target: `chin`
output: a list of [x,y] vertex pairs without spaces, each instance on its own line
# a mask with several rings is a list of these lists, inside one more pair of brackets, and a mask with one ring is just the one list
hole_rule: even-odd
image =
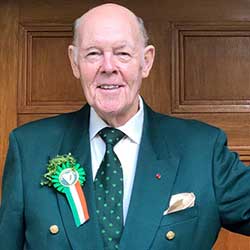
[[100,114],[101,113],[107,116],[117,116],[121,114],[122,113],[120,109],[116,108],[111,108],[113,109],[109,108],[103,108],[98,110],[100,110]]
[[96,105],[97,110],[99,110],[103,113],[111,114],[113,113],[117,114],[118,113],[122,110],[121,102],[119,101],[115,101],[110,102],[104,102],[98,105]]
[[98,111],[101,115],[101,116],[107,118],[105,119],[111,118],[115,118],[116,116],[116,118],[120,117],[120,118],[124,116],[124,117],[126,116],[126,112],[121,108],[117,107],[101,107],[103,108],[99,108]]

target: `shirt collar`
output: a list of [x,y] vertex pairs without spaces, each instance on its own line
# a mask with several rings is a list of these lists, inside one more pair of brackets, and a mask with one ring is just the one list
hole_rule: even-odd
[[[116,128],[118,129],[125,133],[128,137],[130,139],[134,142],[138,144],[140,143],[142,132],[144,116],[144,110],[142,98],[139,95],[139,109],[137,113],[126,123],[123,125]],[[90,117],[89,130],[90,140],[92,140],[101,129],[108,126],[105,121],[104,122],[96,112],[93,107],[91,107],[90,112]]]

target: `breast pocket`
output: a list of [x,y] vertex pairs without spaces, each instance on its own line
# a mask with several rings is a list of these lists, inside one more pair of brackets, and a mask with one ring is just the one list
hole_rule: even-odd
[[189,208],[172,213],[164,215],[162,218],[160,226],[164,226],[173,224],[175,223],[184,222],[198,216],[198,207],[196,206]]
[[198,221],[198,209],[195,205],[195,207],[190,208],[170,214],[163,216],[157,232],[154,241],[150,250],[192,250],[192,246],[193,236],[195,235],[195,231],[197,227]]

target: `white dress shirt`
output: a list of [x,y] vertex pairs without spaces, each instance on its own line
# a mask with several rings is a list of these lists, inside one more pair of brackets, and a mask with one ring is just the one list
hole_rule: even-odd
[[[114,146],[114,150],[120,161],[122,166],[123,172],[124,187],[123,200],[123,207],[124,225],[126,219],[132,190],[136,167],[143,126],[144,113],[143,110],[143,102],[140,96],[139,101],[139,110],[127,123],[122,126],[117,128],[123,132],[126,136],[122,139]],[[91,153],[92,166],[93,180],[94,180],[97,172],[105,153],[106,147],[104,142],[98,134],[99,131],[105,127],[109,126],[102,120],[91,106],[90,113],[90,119],[89,130]]]

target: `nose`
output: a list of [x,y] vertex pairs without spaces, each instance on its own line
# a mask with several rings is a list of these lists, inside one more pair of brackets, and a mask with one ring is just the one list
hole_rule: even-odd
[[115,73],[117,72],[116,63],[115,65],[114,55],[111,53],[106,53],[108,54],[104,54],[101,70],[102,73],[110,74]]

